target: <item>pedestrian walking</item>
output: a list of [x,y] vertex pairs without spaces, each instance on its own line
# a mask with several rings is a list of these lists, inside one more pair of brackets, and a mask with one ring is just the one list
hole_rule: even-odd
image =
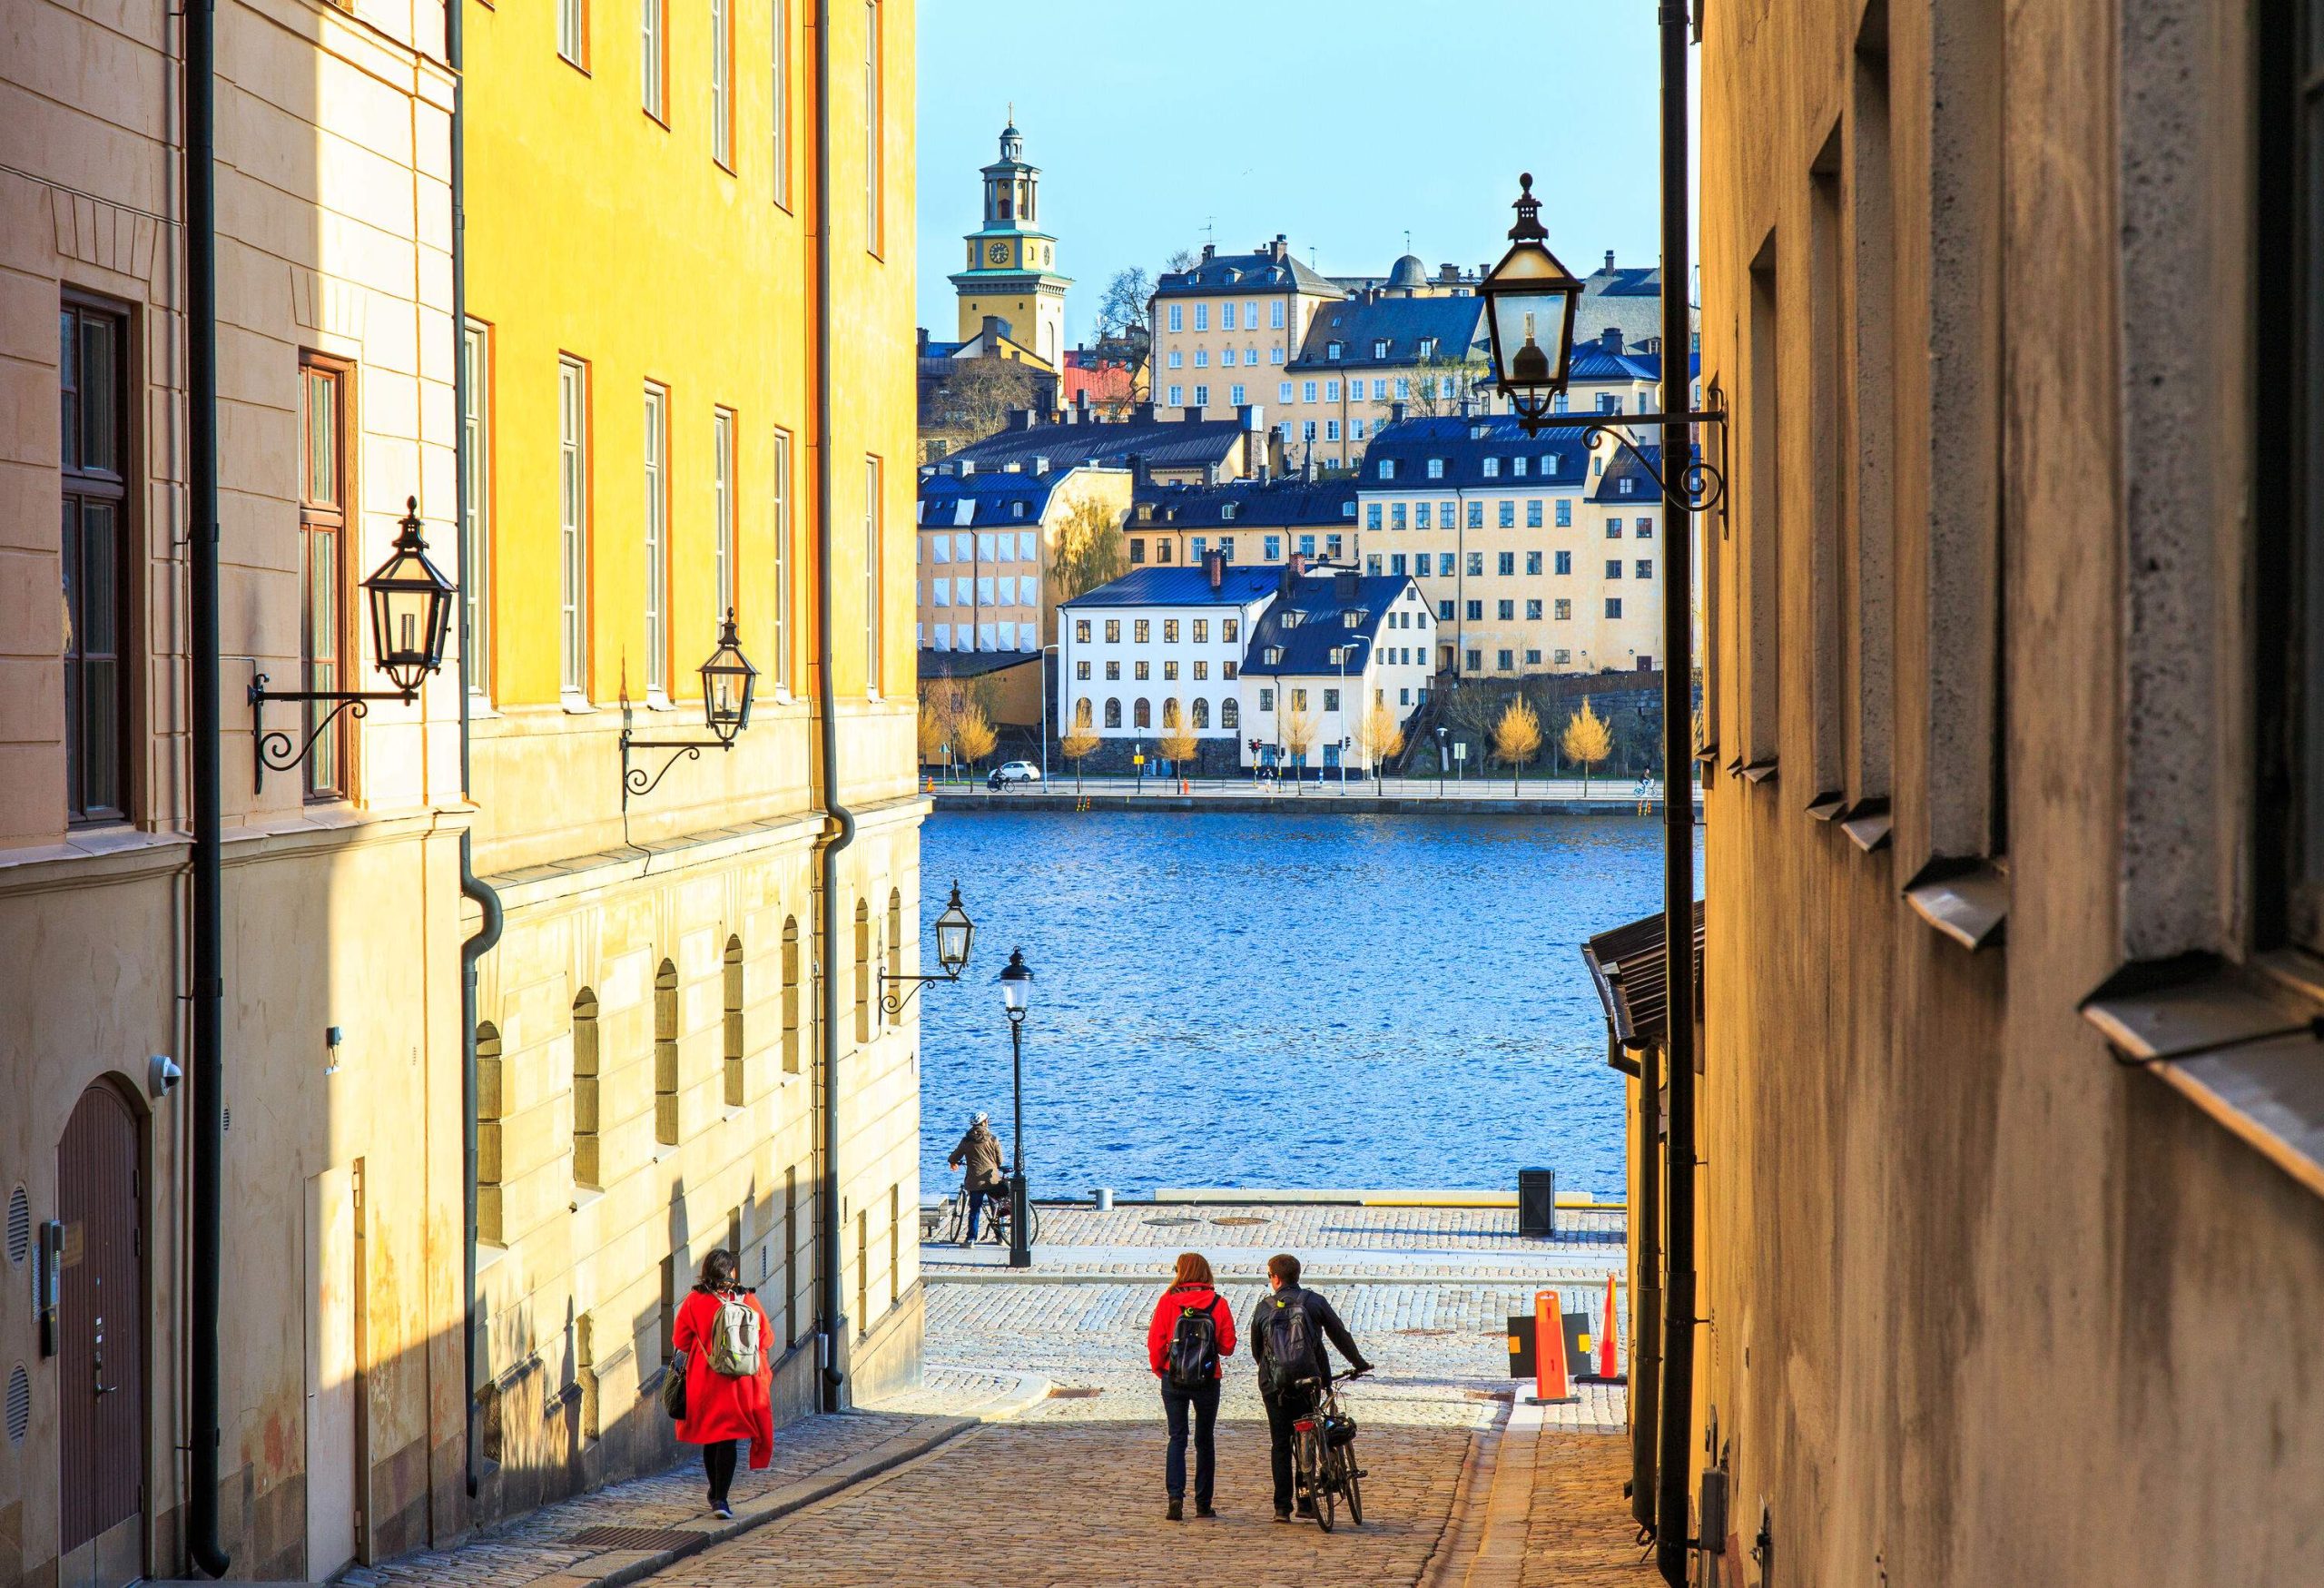
[[772,1448],[770,1326],[756,1297],[740,1287],[736,1256],[724,1248],[712,1251],[702,1264],[697,1283],[680,1307],[672,1331],[675,1358],[668,1370],[683,1377],[684,1396],[675,1431],[680,1441],[701,1445],[712,1514],[731,1520],[730,1490],[737,1463],[736,1440],[749,1440],[749,1467],[758,1471],[770,1465]]
[[1166,1459],[1167,1519],[1183,1521],[1190,1423],[1195,1456],[1194,1494],[1197,1517],[1214,1517],[1215,1429],[1221,1391],[1222,1360],[1235,1352],[1236,1337],[1231,1309],[1216,1290],[1212,1268],[1201,1253],[1185,1252],[1177,1258],[1174,1281],[1158,1300],[1150,1323],[1147,1339],[1150,1366],[1157,1377],[1170,1437]]
[[[1287,1524],[1293,1516],[1294,1484],[1291,1445],[1295,1422],[1315,1407],[1318,1386],[1331,1372],[1325,1340],[1360,1374],[1372,1367],[1327,1298],[1301,1286],[1302,1264],[1294,1255],[1279,1254],[1267,1259],[1270,1292],[1255,1304],[1246,1330],[1269,1427],[1275,1521]],[[1298,1515],[1313,1515],[1312,1502],[1299,1502]]]
[[981,1210],[988,1198],[998,1204],[1003,1193],[1004,1181],[1002,1149],[983,1111],[974,1112],[970,1126],[948,1159],[948,1168],[965,1168],[964,1189],[970,1201],[963,1247],[971,1246],[977,1238]]

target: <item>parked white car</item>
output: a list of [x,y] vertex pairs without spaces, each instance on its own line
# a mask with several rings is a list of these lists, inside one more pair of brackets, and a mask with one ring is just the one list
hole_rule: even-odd
[[998,791],[1006,785],[1016,784],[1036,784],[1042,781],[1041,770],[1033,764],[1020,760],[1005,763],[994,770],[988,777],[988,788]]

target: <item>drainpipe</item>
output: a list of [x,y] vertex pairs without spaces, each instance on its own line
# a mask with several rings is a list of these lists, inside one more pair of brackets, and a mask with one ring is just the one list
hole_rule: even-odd
[[1692,514],[1684,491],[1684,465],[1689,455],[1691,320],[1688,294],[1690,269],[1689,242],[1688,15],[1684,0],[1659,0],[1663,357],[1661,460],[1668,538],[1664,545],[1666,1050],[1669,1094],[1666,1226],[1667,1277],[1656,1542],[1658,1569],[1670,1588],[1685,1588],[1690,1554],[1689,1484],[1692,1447],[1693,1340],[1697,1307],[1695,1240],[1696,1099],[1695,1045],[1691,567]]
[[188,1553],[194,1565],[212,1578],[223,1578],[231,1563],[219,1539],[221,1259],[223,1100],[222,873],[218,488],[214,143],[214,16],[212,0],[191,0],[184,9],[185,144],[184,158],[188,288],[190,764],[193,832],[191,873],[192,960],[191,1073],[193,1110],[190,1268]]
[[818,845],[822,975],[821,1000],[822,1039],[818,1059],[822,1122],[819,1238],[823,1325],[820,1403],[825,1413],[844,1409],[844,1376],[838,1367],[838,1349],[845,1332],[840,1200],[837,1046],[840,1029],[839,968],[842,949],[837,854],[853,841],[856,822],[840,799],[832,638],[833,569],[832,427],[836,398],[832,370],[832,255],[829,0],[819,0],[816,8],[815,104],[817,333],[818,477],[816,625],[820,794],[826,822]]
[[[477,1429],[478,1186],[478,962],[501,937],[505,916],[497,893],[473,873],[471,833],[464,829],[459,839],[460,891],[481,911],[478,930],[462,942],[462,1120],[464,1201],[463,1294],[464,1475],[466,1494],[473,1501],[479,1494]],[[470,795],[470,697],[472,631],[467,594],[472,577],[467,532],[470,462],[466,423],[470,380],[465,351],[466,300],[463,0],[452,0],[446,7],[445,58],[454,76],[450,141],[453,324],[455,337],[457,577],[460,590],[458,706],[460,794],[465,802]]]
[[1637,1251],[1631,1301],[1632,1356],[1630,1406],[1632,1446],[1631,1509],[1634,1520],[1650,1534],[1656,1521],[1659,1391],[1662,1352],[1659,1333],[1662,1292],[1660,1109],[1662,1055],[1660,1044],[1648,1043],[1640,1056],[1637,1161],[1639,1168],[1638,1195],[1630,1214]]

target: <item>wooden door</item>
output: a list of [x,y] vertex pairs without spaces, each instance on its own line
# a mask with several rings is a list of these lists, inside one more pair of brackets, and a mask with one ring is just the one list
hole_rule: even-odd
[[143,1568],[144,1464],[144,1307],[140,1122],[126,1098],[102,1082],[84,1091],[71,1116],[58,1150],[58,1208],[64,1232],[60,1265],[58,1386],[62,1431],[60,1487],[61,1554],[94,1544],[88,1568],[99,1584],[135,1581]]

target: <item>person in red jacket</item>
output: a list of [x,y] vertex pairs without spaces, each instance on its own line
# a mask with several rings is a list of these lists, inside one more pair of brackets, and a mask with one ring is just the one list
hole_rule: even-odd
[[[698,1283],[680,1307],[674,1327],[674,1346],[683,1360],[685,1376],[685,1415],[675,1425],[678,1440],[701,1445],[712,1514],[730,1520],[729,1491],[736,1467],[735,1440],[749,1440],[749,1467],[757,1471],[770,1465],[773,1431],[770,1397],[772,1331],[765,1313],[754,1297],[740,1288],[734,1254],[722,1248],[711,1252],[701,1266]],[[713,1334],[722,1304],[738,1299],[757,1316],[758,1346],[755,1372],[731,1376],[716,1370],[712,1362]]]
[[1149,1366],[1157,1376],[1169,1431],[1166,1472],[1168,1521],[1182,1521],[1190,1413],[1196,1457],[1195,1494],[1197,1517],[1215,1517],[1213,1503],[1216,1462],[1214,1435],[1220,1397],[1221,1360],[1235,1351],[1236,1338],[1232,1310],[1216,1293],[1212,1268],[1201,1253],[1186,1252],[1177,1258],[1173,1284],[1157,1301],[1148,1331]]

